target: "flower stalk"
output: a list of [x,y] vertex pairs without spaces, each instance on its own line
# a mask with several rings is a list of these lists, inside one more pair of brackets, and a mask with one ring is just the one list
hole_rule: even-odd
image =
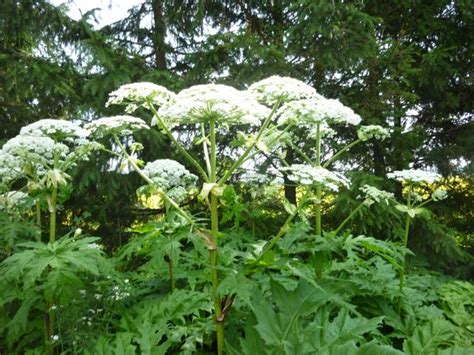
[[[399,285],[400,301],[399,299],[398,311],[400,312],[401,308],[403,292],[404,285],[404,281],[406,265],[406,255],[405,251],[407,247],[408,243],[408,238],[411,218],[409,214],[410,213],[406,213],[405,222],[405,226],[403,242],[404,249],[403,253],[403,258],[400,272]],[[409,211],[412,206],[411,196],[412,192],[412,185],[410,184],[408,188],[407,201],[407,207]]]

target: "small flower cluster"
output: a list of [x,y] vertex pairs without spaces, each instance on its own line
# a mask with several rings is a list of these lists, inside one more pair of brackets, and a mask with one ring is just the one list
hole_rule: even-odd
[[286,102],[296,100],[320,97],[317,93],[315,89],[301,81],[288,77],[281,77],[275,75],[257,82],[251,85],[248,90],[258,101],[268,106],[273,107],[278,102]]
[[160,159],[155,161],[147,163],[143,170],[144,173],[153,181],[156,186],[166,192],[169,197],[178,202],[184,201],[188,195],[189,190],[195,186],[197,180],[197,176],[191,173],[181,164],[173,160],[165,159]]
[[57,142],[70,143],[76,145],[80,145],[86,142],[89,135],[89,131],[72,122],[64,120],[54,119],[42,119],[26,126],[21,129],[20,135],[25,136],[31,136],[48,137]]
[[382,202],[388,205],[390,200],[394,200],[395,197],[394,194],[386,191],[381,190],[373,186],[365,184],[361,188],[360,186],[360,191],[364,193],[364,204],[368,206],[372,205],[374,203],[380,203]]
[[373,138],[379,140],[383,140],[391,136],[389,130],[379,125],[368,125],[366,126],[362,126],[358,129],[357,134],[359,139],[363,141],[366,141]]
[[339,173],[330,171],[322,167],[315,167],[303,164],[294,164],[289,167],[284,167],[280,169],[288,173],[288,177],[289,179],[302,185],[319,185],[338,192],[339,186],[349,187],[350,183],[348,179],[343,175]]
[[[231,125],[248,124],[257,125],[265,118],[269,115],[270,111],[266,107],[259,104],[252,96],[245,92],[242,92],[232,87],[218,84],[210,84],[206,85],[197,85],[181,91],[176,97],[176,100],[162,106],[158,111],[158,115],[171,127],[178,124],[191,124],[204,122],[208,122],[211,118],[215,119],[216,123],[224,125]],[[153,119],[152,125],[156,124],[156,118]]]
[[116,135],[125,136],[130,135],[134,131],[142,129],[149,129],[149,127],[142,119],[135,117],[127,115],[117,115],[119,116],[104,117],[93,121],[87,124],[85,128],[91,131],[93,135],[100,138],[109,135],[118,134]]
[[332,123],[339,123],[355,125],[359,124],[361,121],[361,117],[354,112],[353,110],[339,102],[338,100],[320,97],[313,99],[307,99],[287,102],[278,110],[277,115],[279,117],[278,122],[279,124],[292,123],[299,125],[312,125],[325,122]]
[[[129,287],[127,286],[126,285],[123,289],[118,286],[114,286],[112,289],[112,293],[111,298],[112,300],[117,301],[130,297]],[[127,279],[126,278],[125,283],[128,284],[129,280]]]
[[137,110],[141,106],[146,106],[147,102],[151,102],[154,106],[158,107],[163,105],[174,99],[176,95],[172,92],[162,86],[147,82],[141,82],[137,83],[133,83],[120,86],[118,89],[109,94],[109,99],[106,104],[107,107],[113,104],[126,104],[125,112],[132,113]]
[[432,193],[431,197],[433,201],[440,201],[446,199],[448,196],[448,194],[446,190],[442,189],[437,189]]
[[395,171],[387,174],[387,177],[398,181],[412,183],[419,183],[423,182],[428,183],[432,183],[439,180],[443,177],[441,175],[433,172],[425,171],[417,169],[410,169],[406,170]]
[[5,211],[10,211],[15,209],[26,203],[29,195],[21,191],[10,191],[0,195],[0,211],[4,210]]

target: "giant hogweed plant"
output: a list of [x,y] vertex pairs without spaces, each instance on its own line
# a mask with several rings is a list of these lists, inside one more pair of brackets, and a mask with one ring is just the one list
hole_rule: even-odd
[[11,288],[1,300],[2,305],[8,305],[16,299],[24,301],[14,318],[6,325],[8,346],[12,347],[28,330],[26,319],[34,309],[43,311],[44,350],[53,353],[58,336],[54,309],[70,301],[71,293],[82,284],[81,275],[86,274],[99,275],[99,264],[106,264],[100,252],[97,248],[90,248],[98,238],[86,238],[76,239],[66,236],[57,240],[57,211],[61,190],[67,186],[72,169],[82,160],[86,160],[93,151],[102,148],[99,144],[88,139],[89,132],[74,123],[60,120],[44,119],[23,127],[19,135],[6,142],[0,152],[0,159],[6,164],[2,166],[2,187],[7,190],[13,184],[25,183],[21,191],[11,191],[4,194],[6,198],[2,204],[3,208],[11,212],[15,208],[19,208],[29,194],[35,205],[35,217],[38,228],[42,229],[42,206],[46,205],[49,216],[48,241],[47,245],[40,241],[21,243],[14,242],[19,251],[10,256],[2,263],[1,268],[4,277],[1,281],[14,283],[18,288]]
[[[211,226],[210,231],[199,230],[209,250],[212,289],[211,296],[213,300],[217,339],[217,353],[222,354],[224,347],[224,322],[234,298],[221,298],[218,293],[219,285],[218,261],[219,249],[219,200],[233,174],[261,150],[268,153],[297,126],[307,128],[315,139],[316,157],[313,161],[289,139],[284,140],[301,155],[305,163],[289,165],[282,159],[283,166],[281,170],[293,181],[307,188],[297,207],[286,203],[285,208],[290,215],[280,230],[262,249],[252,262],[257,265],[261,263],[265,256],[285,234],[295,217],[302,212],[309,202],[315,202],[315,234],[322,236],[321,217],[322,190],[337,191],[340,186],[349,187],[350,182],[343,174],[326,169],[339,157],[355,145],[373,138],[384,139],[389,135],[388,130],[378,126],[362,126],[358,131],[358,138],[322,162],[322,151],[323,137],[333,132],[329,125],[336,124],[358,125],[362,119],[350,109],[336,100],[327,99],[316,93],[314,89],[303,83],[294,79],[274,76],[251,85],[247,91],[239,91],[231,87],[215,84],[193,86],[175,94],[163,87],[149,83],[128,84],[111,93],[108,105],[113,104],[125,105],[126,113],[132,113],[140,107],[149,110],[153,117],[151,123],[167,135],[190,165],[198,172],[203,182],[200,198],[207,204],[210,212]],[[218,166],[216,134],[233,125],[243,126],[254,125],[258,126],[257,134],[238,133],[244,148],[226,170]],[[202,146],[204,161],[200,161],[189,152],[173,129],[180,125],[192,125],[201,137],[198,141]],[[363,189],[366,197],[357,210],[372,203],[390,200],[393,195],[366,185]],[[138,161],[129,153],[120,141],[117,132],[113,135],[115,142],[128,161],[146,182],[154,186],[158,186],[139,165]],[[89,125],[101,125],[100,120],[108,120],[107,127],[122,127],[119,122],[125,120],[138,122],[139,119],[127,116],[97,120]],[[159,193],[179,211],[179,206],[159,189]],[[350,214],[336,230],[336,234],[342,229],[353,214]],[[135,128],[147,128],[143,121]],[[189,223],[194,224],[191,218],[186,217]],[[182,215],[188,216],[183,210]]]

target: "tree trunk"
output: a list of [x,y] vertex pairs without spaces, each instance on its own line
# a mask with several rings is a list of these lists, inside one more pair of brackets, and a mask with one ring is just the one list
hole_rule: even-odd
[[165,41],[166,31],[166,25],[165,20],[163,15],[162,2],[159,0],[152,0],[151,5],[152,3],[153,18],[154,22],[152,38],[153,42],[153,47],[155,55],[155,63],[157,68],[163,70],[167,69],[166,56],[166,45]]

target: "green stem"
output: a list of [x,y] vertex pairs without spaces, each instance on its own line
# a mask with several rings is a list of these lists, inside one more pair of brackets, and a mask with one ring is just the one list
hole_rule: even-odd
[[57,195],[57,186],[54,186],[52,192],[51,197],[50,216],[50,220],[49,239],[50,243],[54,243],[56,239],[56,215]]
[[243,163],[255,146],[270,123],[272,118],[274,115],[279,105],[278,101],[273,108],[271,112],[262,125],[259,130],[255,138],[254,142],[248,146],[244,152],[225,173],[223,177],[219,180],[218,185],[220,186],[224,185],[231,176],[234,171]]
[[[315,218],[315,229],[316,235],[322,236],[321,208],[322,202],[322,188],[319,184],[316,188],[316,195]],[[321,124],[318,122],[316,132],[316,166],[319,167],[321,166]]]
[[[125,148],[116,135],[114,135],[114,140],[136,172],[137,172],[142,179],[149,184],[154,186],[154,182],[144,173],[128,153]],[[161,197],[174,208],[176,209],[179,214],[183,217],[192,225],[194,224],[192,217],[181,208],[175,201],[168,197],[166,193],[160,189],[158,189]]]
[[203,178],[205,182],[209,182],[209,177],[207,174],[198,162],[179,142],[173,135],[171,131],[168,127],[166,123],[161,119],[153,105],[149,100],[148,105],[153,114],[157,119],[161,127],[165,132],[170,139],[176,146],[180,152],[194,166]]
[[260,255],[256,258],[255,263],[257,263],[263,258],[266,253],[272,249],[275,245],[285,234],[288,230],[289,226],[292,221],[304,207],[307,200],[311,193],[309,188],[308,190],[298,204],[298,206],[293,213],[289,215],[285,222],[278,232],[264,247]]
[[36,222],[37,226],[41,229],[41,205],[39,199],[39,197],[36,201],[35,205],[36,209]]
[[171,256],[169,254],[168,256],[168,266],[170,278],[170,285],[171,291],[172,293],[175,289],[175,285],[174,270],[173,260]]
[[[210,254],[211,278],[212,284],[212,297],[214,305],[214,313],[216,325],[217,341],[217,354],[219,355],[223,354],[224,340],[224,319],[222,313],[221,303],[218,293],[219,280],[218,275],[218,235],[219,231],[218,208],[218,200],[215,194],[211,193],[210,200],[211,224],[211,238],[212,246],[209,250]],[[211,118],[210,123],[210,164],[211,172],[210,177],[211,183],[217,182],[216,151],[215,119]]]
[[334,232],[335,235],[337,235],[342,229],[354,216],[364,205],[364,203],[361,203],[358,207],[353,210],[342,222],[336,229]]
[[314,164],[312,160],[298,147],[292,142],[290,142],[291,147],[306,161],[306,163],[310,164],[312,166]]
[[[405,222],[405,227],[403,243],[405,250],[403,251],[404,255],[403,256],[402,265],[400,273],[399,290],[400,296],[398,308],[398,312],[400,313],[401,309],[402,300],[404,284],[405,271],[406,267],[406,255],[405,251],[407,247],[410,224],[411,218],[407,212]],[[407,207],[409,211],[412,207],[411,198],[412,191],[412,187],[410,184],[409,186],[407,200]]]
[[206,136],[204,124],[202,124],[201,127],[201,131],[203,142],[203,149],[204,157],[209,177],[211,174],[211,166],[209,158],[209,153],[207,143],[207,138]]
[[350,149],[354,146],[363,141],[359,140],[361,139],[357,139],[357,140],[347,145],[340,150],[336,153],[327,161],[322,165],[325,169],[341,155],[345,152]]

